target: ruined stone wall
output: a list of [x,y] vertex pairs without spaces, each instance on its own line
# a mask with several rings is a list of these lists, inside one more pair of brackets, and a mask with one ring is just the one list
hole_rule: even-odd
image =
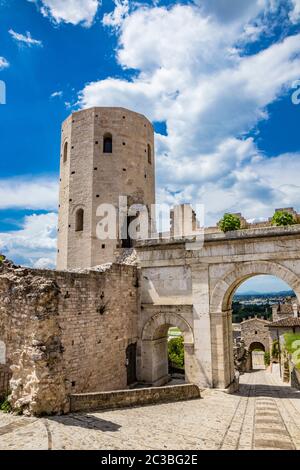
[[62,348],[58,318],[58,305],[59,289],[53,280],[41,277],[26,269],[18,268],[5,261],[0,263],[0,339],[5,345],[5,363],[10,369],[12,376],[9,387],[11,391],[10,400],[14,409],[18,409],[30,414],[57,413],[65,411],[68,405],[65,388]]
[[108,266],[103,272],[77,273],[31,270],[22,268],[17,268],[5,260],[0,266],[0,341],[5,342],[5,365],[10,368],[12,375],[10,382],[10,400],[14,409],[19,409],[28,414],[47,414],[68,412],[69,408],[69,393],[77,393],[123,389],[127,387],[126,349],[129,344],[137,341],[137,272],[135,267],[123,265]]

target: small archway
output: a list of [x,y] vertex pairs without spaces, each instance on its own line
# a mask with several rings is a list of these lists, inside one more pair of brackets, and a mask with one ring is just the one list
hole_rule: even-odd
[[179,315],[174,313],[158,313],[150,318],[145,325],[142,332],[141,357],[142,362],[141,375],[142,381],[153,386],[158,386],[166,384],[170,381],[169,371],[168,350],[168,332],[171,327],[176,327],[181,331],[184,341],[185,382],[190,382],[192,374],[194,347],[194,339],[192,329],[188,322]]
[[112,153],[113,147],[112,135],[109,133],[108,133],[104,135],[103,142],[103,153]]
[[250,370],[262,370],[266,368],[265,365],[265,347],[262,343],[258,342],[253,342],[249,347]]

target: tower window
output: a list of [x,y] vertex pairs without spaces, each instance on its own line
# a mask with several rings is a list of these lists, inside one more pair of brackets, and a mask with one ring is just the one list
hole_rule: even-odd
[[67,161],[68,153],[68,142],[65,142],[63,152],[63,162],[65,163]]
[[150,144],[148,144],[147,149],[148,159],[148,163],[151,164],[152,162],[152,153]]
[[103,153],[112,153],[112,136],[111,134],[107,134],[104,136],[103,145]]
[[84,223],[84,210],[82,209],[78,209],[76,213],[75,222],[75,231],[83,231]]

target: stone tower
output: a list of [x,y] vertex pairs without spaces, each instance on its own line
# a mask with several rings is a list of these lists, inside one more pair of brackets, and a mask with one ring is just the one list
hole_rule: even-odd
[[96,235],[96,227],[101,219],[97,214],[97,208],[102,204],[112,204],[118,211],[119,203],[119,196],[128,196],[128,205],[141,204],[150,208],[155,202],[155,179],[154,134],[152,124],[142,115],[123,108],[97,107],[73,113],[64,122],[62,126],[60,173],[60,184],[57,269],[86,268],[113,261],[121,248],[128,247],[128,240],[114,239],[100,240]]

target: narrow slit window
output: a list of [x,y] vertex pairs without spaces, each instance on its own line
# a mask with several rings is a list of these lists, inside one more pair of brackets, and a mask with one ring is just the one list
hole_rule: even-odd
[[84,210],[82,209],[78,209],[76,213],[75,227],[75,231],[78,232],[83,231],[84,225]]
[[152,152],[150,144],[148,144],[147,149],[148,159],[148,163],[151,164],[152,164]]
[[65,163],[67,161],[68,155],[68,142],[65,142],[63,152],[63,162]]
[[112,153],[112,136],[111,134],[107,134],[104,136],[103,145],[103,153]]

